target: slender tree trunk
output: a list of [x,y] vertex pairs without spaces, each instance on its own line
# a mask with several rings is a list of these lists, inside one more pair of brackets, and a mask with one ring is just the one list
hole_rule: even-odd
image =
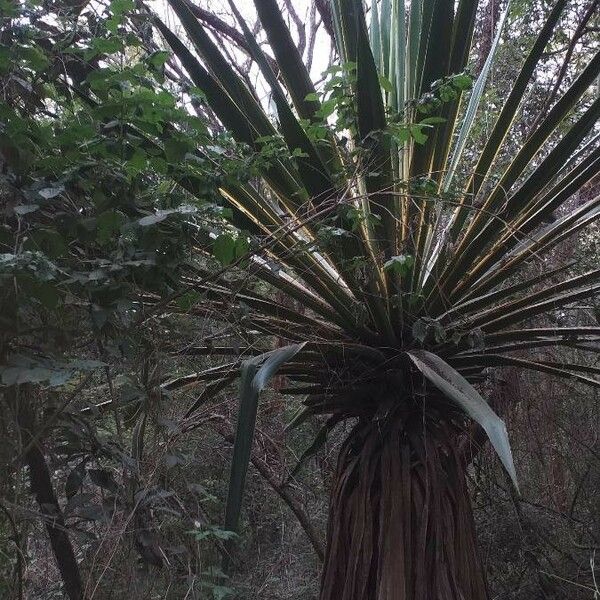
[[321,589],[320,600],[484,600],[488,598],[485,579],[478,554],[472,510],[464,473],[465,466],[457,449],[458,430],[450,424],[416,414],[410,417],[396,417],[359,423],[347,439],[341,450],[331,496],[327,546]]
[[35,439],[35,414],[29,397],[20,388],[17,392],[14,387],[14,408],[21,437],[22,446],[25,450],[24,458],[29,470],[30,487],[43,516],[53,552],[63,581],[66,594],[70,600],[81,600],[83,596],[83,587],[79,568],[65,523],[52,483],[51,475],[44,455],[40,447],[40,442]]

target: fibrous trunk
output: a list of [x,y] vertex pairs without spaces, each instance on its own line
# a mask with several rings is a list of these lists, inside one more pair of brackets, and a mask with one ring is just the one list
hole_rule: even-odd
[[478,554],[471,506],[465,479],[464,464],[456,450],[457,433],[455,428],[437,419],[430,419],[421,414],[417,415],[371,420],[357,425],[341,449],[331,496],[327,548],[322,580],[320,600],[486,600],[488,596]]

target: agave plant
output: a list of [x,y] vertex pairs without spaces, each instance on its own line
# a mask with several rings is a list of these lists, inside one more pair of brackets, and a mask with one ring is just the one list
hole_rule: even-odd
[[[188,36],[186,43],[155,16],[155,25],[221,124],[237,141],[270,158],[261,162],[260,182],[222,185],[221,194],[230,208],[231,224],[251,246],[231,266],[244,262],[250,276],[243,287],[218,273],[192,283],[206,294],[205,310],[243,303],[244,327],[287,341],[285,347],[239,359],[168,384],[207,383],[191,412],[240,377],[240,403],[225,527],[237,528],[260,392],[276,372],[287,376],[287,393],[305,398],[292,426],[319,415],[324,425],[306,455],[312,454],[336,425],[350,422],[332,487],[321,600],[487,599],[465,474],[469,463],[462,449],[473,434],[472,420],[485,431],[516,488],[517,481],[505,425],[476,389],[493,367],[515,366],[598,386],[599,369],[579,364],[554,364],[522,352],[546,346],[588,348],[600,339],[600,327],[528,327],[531,319],[597,293],[600,270],[572,276],[566,264],[534,276],[530,265],[598,217],[600,196],[574,207],[567,201],[600,171],[600,147],[593,136],[600,109],[600,99],[589,92],[600,71],[600,53],[595,56],[509,158],[504,148],[531,79],[567,3],[557,0],[539,31],[479,153],[465,152],[507,14],[502,15],[490,53],[471,91],[465,70],[471,49],[478,0],[382,0],[371,5],[368,27],[362,0],[331,0],[330,7],[339,61],[326,95],[315,88],[275,0],[253,0],[272,53],[267,57],[232,4],[246,42],[270,92],[277,116],[270,115],[184,0],[168,0]],[[265,289],[278,289],[277,301]],[[232,348],[212,349],[232,355]]]

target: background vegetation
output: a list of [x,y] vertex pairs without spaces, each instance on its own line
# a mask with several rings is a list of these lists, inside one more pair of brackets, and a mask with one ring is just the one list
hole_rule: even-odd
[[[240,290],[247,284],[246,256],[252,242],[232,229],[217,188],[253,180],[280,152],[275,139],[257,152],[233,142],[207,107],[203,92],[193,85],[153,32],[143,5],[127,0],[91,3],[1,0],[0,67],[0,394],[0,597],[41,599],[65,598],[65,574],[58,571],[51,542],[71,545],[85,598],[245,598],[309,600],[317,596],[329,491],[337,449],[346,431],[338,430],[298,474],[291,471],[320,428],[318,422],[287,430],[300,401],[267,391],[262,398],[238,545],[230,575],[220,571],[222,549],[233,534],[222,527],[237,400],[234,390],[215,395],[213,402],[190,414],[200,390],[181,377],[222,363],[212,352],[218,346],[262,346],[257,334],[247,326],[242,309],[224,300],[207,312],[194,281],[218,274]],[[522,495],[517,499],[490,448],[479,448],[469,476],[482,554],[494,598],[600,598],[597,550],[600,546],[600,464],[598,391],[582,385],[506,368],[485,384],[493,406],[502,407],[511,435]],[[498,167],[513,154],[535,126],[537,115],[568,87],[598,47],[598,3],[594,0],[573,0],[563,15],[559,31],[529,87],[518,130],[512,132]],[[478,121],[467,152],[478,153],[490,133],[493,111],[510,88],[523,55],[552,3],[541,0],[513,1],[508,24],[483,100],[491,116]],[[284,2],[292,32],[313,72],[330,67],[329,23],[321,3]],[[207,4],[195,8],[244,78],[259,77],[228,9]],[[599,227],[595,224],[559,246],[527,275],[534,276],[574,260],[575,275],[597,266]],[[476,76],[483,67],[504,3],[491,0],[478,13],[470,72]],[[600,301],[592,299],[538,318],[531,326],[598,326]],[[569,201],[578,206],[599,193],[597,177]],[[324,90],[335,90],[335,69],[320,81]],[[545,360],[561,363],[563,350],[548,348]],[[282,375],[273,382],[275,392],[287,387]],[[170,12],[158,3],[153,7],[168,21]],[[253,31],[261,43],[264,36],[257,21]]]

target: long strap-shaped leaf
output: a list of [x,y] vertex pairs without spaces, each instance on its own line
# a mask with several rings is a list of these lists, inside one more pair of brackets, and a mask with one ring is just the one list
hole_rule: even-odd
[[[420,94],[429,93],[432,83],[447,75],[450,58],[450,51],[452,31],[454,16],[454,0],[430,0],[425,3],[424,12],[425,20],[423,24],[426,28],[422,32],[418,77],[420,81]],[[435,135],[430,135],[424,145],[413,145],[410,170],[411,177],[427,176],[431,175],[431,164],[435,147]]]
[[465,295],[465,300],[490,290],[513,274],[527,260],[546,252],[552,247],[574,234],[596,220],[600,217],[600,195],[586,202],[583,206],[564,216],[538,233],[529,237],[525,242],[518,246],[507,256],[505,261],[501,261],[495,265],[476,282],[472,286]]
[[536,276],[498,290],[477,296],[471,300],[466,301],[453,307],[449,310],[437,317],[441,323],[448,323],[454,320],[460,320],[465,318],[470,314],[475,312],[483,308],[487,308],[498,303],[498,302],[507,300],[517,293],[523,291],[544,280],[550,281],[552,277],[572,267],[577,261],[572,261],[549,271],[545,271]]
[[240,387],[240,401],[226,508],[225,517],[225,529],[229,531],[237,531],[243,496],[246,476],[250,460],[256,420],[259,394],[283,364],[289,361],[306,345],[302,343],[278,349],[251,359],[245,362],[242,367]]
[[486,331],[497,331],[503,328],[523,321],[529,318],[566,305],[576,301],[591,297],[597,294],[600,290],[600,284],[596,283],[591,283],[582,289],[572,290],[538,302],[528,305],[520,310],[516,310],[490,321],[486,323]]
[[[275,0],[253,0],[262,25],[265,30],[270,45],[275,55],[279,69],[298,115],[304,119],[314,120],[321,104],[316,98],[315,89],[308,71],[296,46]],[[319,147],[318,151],[331,171],[339,171],[342,167],[334,135],[327,134],[327,144]]]
[[[510,228],[504,228],[505,233],[471,270],[457,288],[455,293],[458,294],[489,269],[496,263],[500,262],[513,248],[517,246],[539,225],[547,218],[571,196],[579,190],[587,181],[591,181],[600,170],[600,148],[598,148],[560,182],[538,201],[529,203],[530,209],[526,208],[526,203],[521,190],[510,199],[505,210],[498,218],[510,222]],[[547,178],[555,167],[544,162],[531,177],[538,179],[542,177]],[[490,223],[478,237],[483,241],[486,234],[489,241],[497,236],[493,230],[499,228]],[[524,207],[522,217],[511,219],[510,210],[517,210],[513,200],[520,200]],[[600,99],[596,104],[594,113],[588,123],[590,128],[600,114]],[[542,181],[538,189],[543,187]],[[542,206],[536,211],[538,205]],[[541,177],[536,175],[542,173]]]
[[[335,190],[332,179],[318,152],[306,134],[290,108],[277,79],[263,53],[236,7],[230,0],[231,7],[241,27],[248,44],[251,53],[272,91],[278,114],[282,131],[290,152],[299,149],[307,156],[301,156],[297,159],[299,172],[311,197],[312,204],[318,207],[325,200],[331,197]],[[340,261],[330,257],[334,266],[346,280],[357,298],[363,298],[360,288],[354,283],[354,275],[350,270],[342,268],[347,261],[357,255],[359,248],[346,248],[347,244],[342,246],[342,256]],[[354,250],[349,256],[343,250]]]
[[343,58],[345,62],[352,62],[356,64],[355,96],[358,137],[356,144],[362,148],[365,156],[361,169],[360,179],[368,196],[367,206],[372,214],[376,215],[382,225],[375,225],[374,229],[380,231],[382,235],[376,235],[369,242],[375,247],[382,247],[387,258],[395,253],[396,223],[391,195],[387,193],[391,188],[392,183],[390,175],[390,155],[384,138],[379,135],[386,127],[386,118],[378,72],[370,45],[363,8],[360,0],[333,0],[332,5],[334,15],[340,26],[341,39],[338,44],[343,50]]
[[[454,2],[450,0],[437,0],[427,3],[424,25],[428,24],[428,29],[423,31],[423,37],[421,41],[422,69],[419,73],[422,94],[429,92],[431,84],[448,74],[454,15]],[[413,274],[409,283],[413,289],[418,285],[431,221],[430,215],[433,203],[425,199],[420,199],[421,194],[417,190],[406,204],[406,240],[408,252],[414,256]],[[411,183],[419,181],[424,177],[437,181],[440,174],[432,172],[434,156],[437,145],[437,136],[441,133],[441,129],[437,128],[428,135],[424,144],[412,143],[409,170]],[[447,116],[443,108],[438,116],[444,123]],[[410,119],[417,119],[414,114]],[[431,15],[427,16],[430,9]]]
[[[519,350],[532,349],[537,349],[550,346],[558,347],[562,346],[587,352],[591,352],[600,353],[600,346],[586,346],[585,343],[579,343],[557,336],[551,338],[539,339],[528,342],[513,342],[501,345],[490,346],[480,350],[471,350],[460,353],[458,356],[468,356],[484,354],[497,354],[507,352],[514,352]],[[581,339],[581,342],[589,342],[596,343],[600,340],[600,336],[592,336]]]
[[392,93],[388,95],[388,107],[394,111],[403,112],[406,99],[405,91],[406,79],[406,16],[404,0],[393,0],[392,5],[392,16],[391,29],[392,27],[391,49],[388,64],[388,78],[393,87]]
[[474,85],[465,114],[452,155],[449,166],[444,175],[443,187],[443,191],[446,192],[450,189],[459,162],[461,158],[478,111],[488,78],[494,64],[494,60],[499,44],[500,40],[510,9],[510,0],[507,4],[498,24],[496,33],[486,60],[480,73]]
[[[484,349],[472,348],[467,337],[463,337],[458,343],[449,342],[435,348],[436,352],[442,358],[493,352],[493,348],[502,348],[502,352],[527,348],[543,347],[554,343],[560,345],[571,345],[598,341],[600,337],[600,328],[587,327],[573,328],[540,328],[530,329],[520,327],[512,330],[491,333],[485,332],[483,340],[484,344]],[[600,352],[600,347],[596,350]]]
[[530,307],[541,301],[549,298],[558,297],[559,294],[570,290],[575,290],[600,279],[600,269],[596,269],[587,273],[569,279],[555,285],[550,285],[540,290],[515,300],[500,305],[469,317],[466,321],[470,327],[484,327],[493,321],[509,314],[516,314],[517,311]]
[[[510,93],[504,104],[470,177],[457,207],[452,215],[447,231],[440,243],[436,245],[431,261],[432,265],[431,272],[439,276],[447,263],[446,237],[455,241],[463,228],[473,201],[477,196],[504,141],[513,123],[524,96],[525,91],[545,48],[555,31],[555,27],[568,0],[557,0],[557,1],[545,22],[524,62]],[[429,277],[426,289],[428,293],[436,283],[436,277]]]
[[[163,26],[161,29],[176,52],[185,61],[186,67],[195,74],[201,74],[203,79],[199,80],[215,92],[207,97],[215,113],[220,117],[224,106],[228,106],[230,110],[224,117],[230,117],[230,112],[239,117],[240,126],[231,130],[238,133],[238,139],[251,144],[263,134],[272,134],[275,130],[264,131],[259,128],[266,118],[250,93],[221,55],[202,27],[193,16],[182,0],[173,0],[173,5],[199,52],[211,66],[211,70],[219,80],[219,86],[174,35]],[[333,281],[331,276],[324,272],[321,263],[309,251],[302,256],[315,266],[315,276],[302,265],[299,265],[303,278],[342,314],[347,318],[347,323],[351,323],[352,319],[347,308],[348,301],[353,302],[341,289],[334,293],[333,287],[340,287]],[[294,216],[299,201],[305,193],[302,187],[289,182],[279,171],[271,174],[268,168],[265,174],[265,179],[278,195],[290,216]],[[280,96],[278,104],[281,114],[284,118],[290,145],[295,145],[294,140],[298,141],[302,150],[312,153],[310,144],[288,107],[284,105],[284,100]],[[323,176],[323,165],[318,163],[318,158],[313,153],[312,171],[307,167],[304,171],[305,176],[314,184],[311,191],[318,193],[323,193],[332,188],[330,182],[316,179]],[[239,199],[239,194],[228,194],[228,199]],[[244,123],[250,126],[248,133],[244,128]],[[338,296],[345,297],[344,301],[337,301]],[[252,210],[248,210],[247,215],[251,219]]]
[[[460,276],[460,270],[467,264],[471,262],[479,250],[478,245],[471,242],[480,234],[483,225],[495,220],[496,211],[505,203],[507,191],[512,187],[532,159],[555,129],[564,119],[580,97],[584,94],[600,73],[600,52],[598,52],[573,84],[554,106],[542,123],[532,134],[511,162],[500,180],[480,210],[475,215],[456,251],[456,255],[460,257],[460,261],[450,265],[454,274],[450,281],[449,286]],[[563,164],[570,157],[569,153],[564,156]],[[596,108],[591,106],[590,110],[595,113]],[[588,120],[585,114],[582,119]]]
[[[276,136],[277,132],[264,111],[248,88],[221,53],[202,25],[193,14],[184,0],[168,0],[184,27],[190,40],[199,54],[203,58],[213,77],[223,89],[223,95],[228,95],[238,109],[245,117],[255,133],[253,139],[252,146],[257,147],[256,138]],[[281,161],[288,157],[281,157],[271,169],[277,172],[268,180],[270,184],[286,204],[297,209],[307,198],[306,192],[299,183],[299,176],[290,160]],[[220,109],[219,103],[210,105],[217,115]]]
[[[300,253],[295,248],[300,243],[304,244],[307,240],[314,241],[312,234],[302,228],[298,231],[307,234],[306,238],[295,237],[288,231],[289,227],[285,226],[280,216],[275,213],[272,206],[250,185],[219,189],[223,196],[230,202],[231,206],[244,213],[249,219],[253,219],[258,227],[263,228],[264,232],[273,237],[270,251],[280,264],[285,266],[290,265],[297,269],[306,283],[311,286],[326,300],[339,311],[330,313],[335,322],[340,322],[340,316],[344,317],[346,325],[352,331],[354,319],[347,309],[347,304],[357,304],[341,284],[340,274],[336,272],[315,252],[305,249]],[[279,283],[285,286],[287,291],[287,282],[282,281],[280,277],[270,277],[269,271],[264,269],[260,271],[280,289]],[[315,309],[311,302],[302,302]],[[271,223],[271,228],[265,227]]]
[[[236,102],[215,79],[197,60],[174,33],[156,16],[154,22],[183,65],[192,80],[205,94],[211,108],[237,141],[245,143],[254,148],[259,149],[256,140],[265,137],[274,136],[278,133],[267,120],[254,118],[247,112],[242,111],[243,106]],[[292,214],[297,210],[301,203],[303,187],[299,185],[298,180],[290,174],[289,169],[276,160],[265,172],[265,179],[274,190]],[[247,89],[248,103],[256,103]],[[189,11],[185,5],[182,10]]]
[[370,27],[369,32],[370,42],[376,66],[379,72],[383,75],[386,75],[382,69],[382,55],[381,32],[378,5],[378,0],[372,0],[371,4]]
[[565,339],[570,339],[574,341],[581,339],[600,336],[600,327],[551,327],[547,328],[530,328],[496,332],[485,336],[486,342],[500,342],[552,338],[561,337]]
[[[298,460],[295,466],[291,471],[288,477],[288,481],[296,477],[308,459],[315,455],[326,442],[330,433],[341,420],[339,415],[333,415],[321,426],[313,441],[302,454]],[[296,419],[295,423],[296,427],[298,423]]]
[[596,148],[549,190],[542,195],[523,216],[520,222],[516,223],[519,233],[528,233],[532,231],[546,219],[568,199],[588,182],[592,181],[600,171],[600,144],[595,140]]
[[[372,297],[373,314],[391,344],[395,337],[387,306],[388,294],[384,280],[381,257],[389,257],[396,252],[397,230],[396,223],[399,215],[394,214],[395,203],[390,193],[392,185],[390,153],[386,138],[380,135],[386,126],[385,112],[377,68],[371,51],[363,7],[360,0],[333,0],[332,5],[334,18],[337,25],[338,46],[344,61],[356,63],[356,81],[354,85],[357,127],[356,146],[361,148],[361,163],[358,168],[357,185],[360,194],[365,198],[361,200],[361,206],[366,213],[359,230],[363,237],[364,253],[373,262],[373,270],[369,275],[368,290]],[[375,220],[368,218],[371,214],[376,216]]]
[[554,33],[557,22],[568,0],[558,0],[548,16],[533,45],[522,66],[520,71],[489,136],[471,176],[468,181],[460,204],[452,218],[452,234],[453,240],[463,225],[466,217],[469,198],[474,198],[478,193],[500,148],[514,120],[528,84],[543,53],[546,46]]
[[[450,57],[450,47],[455,3],[451,0],[432,0],[424,3],[423,26],[417,69],[419,83],[420,95],[428,93],[432,83],[446,75]],[[426,230],[429,222],[430,202],[419,200],[420,195],[418,190],[406,205],[407,212],[408,234],[409,253],[415,255],[420,265],[422,257],[422,250],[425,244]],[[410,161],[410,180],[417,181],[423,177],[438,178],[431,171],[434,152],[436,144],[436,132],[428,136],[424,144],[412,143]],[[417,118],[411,114],[411,119]],[[412,278],[415,283],[417,278]]]
[[266,32],[269,43],[275,55],[277,62],[293,103],[301,118],[311,119],[319,108],[319,102],[314,98],[315,89],[309,73],[295,44],[284,20],[280,9],[275,0],[253,0],[261,23]]
[[185,414],[186,419],[190,417],[206,402],[213,399],[220,392],[227,388],[235,378],[235,375],[231,374],[223,377],[222,379],[209,383],[194,401],[192,405],[188,409]]
[[[464,357],[479,356],[490,353],[495,354],[503,352],[512,352],[523,349],[542,348],[548,346],[566,346],[574,348],[579,348],[585,351],[600,352],[600,348],[596,345],[588,347],[587,343],[597,344],[600,339],[600,327],[558,327],[556,328],[521,328],[497,332],[485,335],[485,348],[481,350],[471,349],[466,341],[460,342],[458,346],[446,352],[443,348],[438,351],[440,355],[447,356],[450,361]],[[467,361],[466,365],[473,364]]]
[[[457,357],[452,360],[453,364],[464,366],[467,365],[492,366],[513,366],[542,372],[564,378],[570,379],[596,387],[600,388],[600,381],[589,377],[584,376],[569,370],[570,365],[565,365],[565,369],[543,363],[508,356],[491,354],[481,354],[483,355],[464,357]],[[573,370],[581,370],[582,365],[573,365]],[[588,368],[585,372],[589,372]]]
[[191,11],[185,0],[169,0],[170,5],[177,15],[195,48],[203,59],[215,78],[232,99],[256,126],[258,131],[271,132],[273,128],[266,115],[248,88],[235,72],[231,65],[221,53],[202,25]]
[[230,2],[231,7],[237,19],[246,40],[252,56],[258,65],[262,74],[270,87],[277,110],[282,132],[291,154],[297,149],[307,156],[300,156],[297,160],[299,173],[312,199],[313,204],[317,204],[331,194],[335,189],[327,168],[321,159],[314,145],[294,115],[272,69],[250,30],[234,4]]
[[[600,115],[600,99],[598,95],[590,105],[569,128],[547,155],[540,162],[520,186],[516,192],[509,197],[501,214],[502,218],[512,218],[520,214],[522,210],[530,207],[532,197],[554,179],[554,174],[559,173],[590,133],[598,123]],[[596,75],[600,74],[600,51],[596,56]],[[498,229],[498,218],[489,218],[491,223]]]
[[407,98],[414,99],[418,96],[418,86],[419,78],[417,74],[417,68],[419,49],[419,42],[421,38],[423,25],[423,0],[411,0],[409,15],[407,37],[407,42],[406,93]]
[[225,376],[234,371],[240,367],[240,361],[234,361],[229,363],[210,368],[203,371],[180,377],[173,378],[162,383],[161,388],[167,391],[174,391],[197,385],[202,382],[220,380]]
[[460,374],[443,360],[434,354],[423,350],[414,350],[407,353],[412,362],[425,377],[431,383],[448,398],[454,402],[461,408],[473,419],[483,427],[518,492],[518,484],[506,427],[503,421],[499,418],[473,386]]
[[[447,74],[457,74],[462,72],[466,67],[472,42],[478,4],[478,0],[460,0],[457,9],[453,27],[449,64]],[[444,166],[448,158],[455,129],[458,125],[457,116],[462,95],[462,90],[457,98],[444,105],[441,116],[446,121],[437,128],[434,154],[431,172],[439,181],[444,172]]]
[[[562,166],[598,121],[600,114],[600,96],[568,131],[515,193],[509,197],[502,211],[494,219],[490,219],[465,250],[471,257],[485,247],[490,245],[500,234],[508,229],[508,233],[513,233],[514,221],[521,211],[526,211],[529,207],[538,190],[543,189],[552,178],[554,173]],[[454,293],[458,294],[460,289],[464,289],[506,251],[511,247],[496,250],[487,253],[474,269],[471,269]]]

